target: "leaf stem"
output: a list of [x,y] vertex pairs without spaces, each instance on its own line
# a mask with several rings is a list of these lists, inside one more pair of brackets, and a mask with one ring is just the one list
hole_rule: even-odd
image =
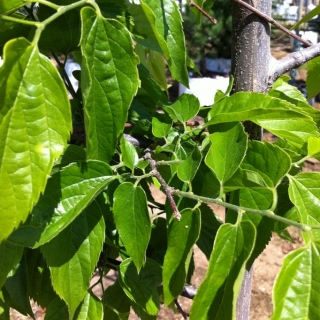
[[53,3],[49,1],[43,0],[32,0],[28,2],[32,2],[42,4],[52,8],[56,10],[57,10],[61,7],[60,6]]
[[199,196],[189,192],[184,192],[179,190],[175,190],[171,189],[173,195],[175,195],[209,203],[213,203],[227,208],[233,210],[237,212],[241,212],[241,211],[249,213],[258,214],[286,224],[291,225],[303,231],[309,232],[313,228],[307,225],[299,223],[283,217],[276,215],[270,210],[259,210],[238,206],[225,202],[220,199],[216,199]]
[[34,26],[38,28],[41,27],[41,23],[40,22],[32,21],[21,19],[16,18],[9,16],[4,15],[0,15],[0,20],[2,20],[14,22],[23,24],[28,25]]

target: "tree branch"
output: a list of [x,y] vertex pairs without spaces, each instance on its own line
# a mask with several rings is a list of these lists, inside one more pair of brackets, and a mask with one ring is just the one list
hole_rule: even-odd
[[213,24],[215,25],[217,22],[217,20],[216,19],[212,17],[206,12],[198,5],[192,0],[190,0],[190,7],[194,7],[203,15]]
[[275,58],[271,64],[268,80],[268,84],[271,86],[275,81],[278,78],[285,73],[292,69],[297,68],[314,58],[320,55],[320,43],[312,46],[296,52],[294,52],[283,58],[279,60],[275,60]]
[[286,28],[272,18],[253,7],[247,3],[241,0],[233,0],[236,2],[240,4],[245,7],[256,15],[263,19],[272,24],[290,36],[294,38],[308,47],[312,46],[311,45],[308,41],[306,41],[300,37],[295,33]]

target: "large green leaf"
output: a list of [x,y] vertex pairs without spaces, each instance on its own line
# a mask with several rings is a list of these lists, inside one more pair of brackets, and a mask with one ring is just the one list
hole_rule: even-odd
[[216,104],[214,104],[208,115],[209,125],[224,122],[229,122],[250,120],[274,134],[285,140],[294,146],[300,148],[304,146],[310,136],[320,136],[315,124],[312,120],[312,111],[308,117],[305,109],[300,112],[296,106],[286,101],[282,100],[260,93],[239,92],[220,101]]
[[250,221],[244,221],[235,225],[227,224],[222,225],[218,231],[215,241],[206,276],[203,282],[200,286],[196,295],[191,309],[190,320],[203,320],[207,319],[214,320],[234,319],[235,315],[235,311],[236,303],[245,270],[245,264],[250,255],[254,245],[256,233],[254,226]]
[[206,165],[213,171],[222,185],[233,175],[241,163],[246,153],[248,137],[240,123],[226,123],[224,124],[216,125],[212,128],[215,132],[210,135],[211,146],[206,156],[205,161]]
[[23,251],[23,247],[21,246],[16,246],[16,245],[6,241],[3,241],[0,245],[0,289],[1,289],[9,273],[17,264],[21,259],[22,257]]
[[308,140],[308,155],[311,157],[313,157],[320,161],[320,138],[316,137],[310,137]]
[[79,313],[77,317],[77,320],[89,320],[87,319],[102,320],[103,318],[103,305],[101,300],[100,300],[90,292],[87,292],[83,301],[80,307]]
[[[297,208],[298,210],[299,221],[310,226],[320,226],[320,213],[319,209],[320,205],[320,172],[306,172],[293,176],[289,176],[289,193],[290,199]],[[320,238],[320,230],[313,230],[312,233],[318,241]]]
[[163,288],[165,305],[169,305],[182,291],[185,283],[191,257],[193,247],[199,237],[200,229],[200,210],[185,209],[181,211],[181,221],[175,220],[174,218],[170,224],[168,232],[168,248],[164,259],[163,270]]
[[177,3],[173,0],[162,0],[160,6],[158,0],[141,0],[140,3],[151,26],[157,40],[166,58],[173,78],[188,87],[188,78],[186,58],[186,50],[183,30],[182,27],[182,20]]
[[319,271],[320,265],[320,242],[312,243],[311,241],[307,247],[300,248],[290,253],[284,258],[282,267],[276,279],[273,291],[273,296],[274,312],[270,320],[313,319],[319,319],[320,317],[319,301],[320,283],[320,275]]
[[105,225],[102,212],[95,201],[90,206],[83,211],[73,222],[53,239],[42,247],[42,251],[50,269],[52,282],[54,289],[62,299],[67,302],[71,319],[79,305],[84,298],[97,262],[99,258],[105,236]]
[[148,314],[152,315],[156,314],[159,310],[159,297],[157,289],[160,284],[162,280],[161,273],[162,271],[160,265],[151,259],[147,259],[146,262],[138,274],[137,270],[132,260],[133,259],[127,259],[120,264],[119,280],[122,287],[127,296],[145,310]]
[[40,54],[36,46],[23,38],[18,38],[7,43],[4,50],[4,63],[0,70],[0,137],[0,178],[1,182],[0,191],[1,196],[0,207],[0,241],[8,237],[11,232],[19,225],[21,221],[25,221],[30,211],[44,189],[50,172],[55,159],[59,157],[65,147],[71,128],[71,118],[70,107],[66,90],[62,80],[50,60]]
[[116,226],[127,252],[131,257],[138,270],[140,270],[145,261],[145,255],[151,232],[151,223],[148,211],[147,200],[144,190],[140,187],[135,186],[129,182],[124,182],[116,190],[114,194],[114,205],[113,207]]
[[289,156],[283,150],[278,147],[266,142],[262,143],[257,141],[250,141],[247,152],[243,162],[242,161],[241,168],[243,169],[250,170],[258,173],[271,188],[276,187],[277,185],[288,171],[290,170],[291,166],[291,161]]
[[87,153],[89,158],[101,160],[109,162],[114,154],[117,139],[122,132],[127,118],[128,110],[134,95],[137,91],[138,85],[138,74],[137,67],[138,59],[134,53],[132,41],[128,31],[119,21],[105,19],[90,8],[86,7],[81,10],[82,28],[82,32],[81,45],[83,57],[82,74],[82,87],[84,99],[86,131],[87,141]]
[[195,175],[201,162],[202,158],[202,156],[198,146],[195,146],[193,152],[184,160],[177,166],[177,174],[179,178],[183,181],[187,182],[191,182]]
[[98,161],[90,160],[87,162],[73,163],[52,175],[48,182],[45,192],[33,210],[30,222],[23,225],[13,232],[10,238],[10,242],[29,247],[37,247],[49,241],[71,223],[97,196],[112,180],[112,172],[108,164]]
[[[319,79],[320,67],[320,57],[316,57],[308,62],[308,69],[306,83],[308,98],[309,99],[310,99],[316,96],[320,91]],[[319,14],[320,12],[320,5],[318,8]]]

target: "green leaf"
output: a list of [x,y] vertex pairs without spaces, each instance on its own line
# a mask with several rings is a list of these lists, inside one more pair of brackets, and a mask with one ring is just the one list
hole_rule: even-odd
[[6,280],[7,276],[12,269],[18,264],[22,257],[23,253],[23,247],[19,246],[16,246],[16,245],[6,241],[3,241],[0,245],[0,289],[1,289]]
[[[42,33],[38,44],[40,49],[44,50],[63,54],[67,56],[71,52],[76,50],[79,46],[81,29],[80,26],[80,14],[79,10],[70,10],[65,13],[61,16],[55,19],[49,24],[45,28]],[[52,16],[56,11],[44,5],[40,5],[38,10],[37,15],[40,21],[43,21],[48,18]]]
[[152,132],[155,137],[162,138],[166,136],[169,132],[170,129],[172,125],[172,121],[166,114],[162,114],[158,113],[152,119]]
[[161,88],[163,91],[167,90],[168,84],[167,86],[166,71],[166,65],[164,61],[163,55],[155,51],[151,50],[150,50],[147,61],[147,66],[150,72],[155,80]]
[[179,121],[183,123],[184,123],[189,120],[196,116],[200,108],[200,104],[198,98],[191,94],[182,94],[173,104],[166,106],[164,104],[163,108],[170,116],[174,121]]
[[246,155],[241,165],[241,168],[244,169],[253,171],[259,174],[267,184],[271,188],[275,187],[279,184],[281,180],[289,171],[291,167],[291,160],[287,153],[280,148],[276,146],[266,142],[262,143],[257,141],[250,141],[247,151]]
[[26,5],[32,1],[20,0],[11,0],[9,1],[1,1],[0,4],[0,14],[8,14],[14,11],[15,11],[21,7]]
[[314,108],[309,104],[307,100],[297,87],[288,84],[288,82],[291,78],[287,75],[283,75],[273,84],[272,88],[268,93],[270,96],[284,100],[289,102],[297,107],[297,111],[305,114],[311,116],[318,125],[319,127],[320,121],[320,111]]
[[312,111],[308,117],[305,110],[299,112],[296,106],[283,100],[277,99],[261,93],[238,92],[214,104],[208,115],[209,120],[208,125],[224,122],[229,122],[250,120],[260,126],[272,133],[285,140],[294,146],[301,148],[305,145],[310,136],[320,136],[315,124],[312,120]]
[[273,298],[274,312],[270,320],[287,319],[316,319],[320,318],[320,310],[318,307],[320,284],[320,275],[318,271],[320,266],[320,244],[317,242],[310,242],[307,247],[300,248],[290,253],[284,258],[281,270],[276,279],[273,291]]
[[4,301],[3,294],[1,290],[0,291],[0,320],[10,320],[10,308]]
[[204,319],[217,320],[234,319],[236,304],[245,269],[245,265],[253,249],[256,233],[254,226],[250,221],[243,221],[235,225],[227,224],[222,225],[219,229],[216,237],[207,272],[205,279],[198,289],[191,309],[190,320],[200,320]]
[[[320,72],[320,57],[316,57],[308,62],[307,72],[306,87],[307,87],[308,99],[310,99],[316,96],[320,91],[320,86],[318,81],[318,77]],[[320,13],[320,6],[318,6],[319,15]]]
[[52,301],[46,309],[46,317],[45,315],[46,320],[70,320],[68,310],[68,308],[64,301],[57,297]]
[[239,123],[228,123],[214,126],[214,130],[215,132],[210,135],[211,146],[206,156],[205,161],[206,165],[213,171],[222,185],[234,174],[244,158],[247,147],[248,139],[247,135],[244,131],[243,126]]
[[216,216],[211,208],[205,204],[201,204],[199,208],[201,212],[201,228],[200,235],[198,239],[196,244],[205,255],[209,261],[213,246],[215,237],[218,230],[222,223]]
[[125,166],[126,166],[133,171],[135,166],[137,165],[139,158],[139,157],[135,148],[133,144],[129,142],[122,136],[120,140],[120,147],[122,154],[122,159]]
[[42,246],[42,251],[50,269],[52,282],[53,287],[58,294],[68,305],[70,316],[72,318],[78,306],[84,298],[93,273],[101,252],[105,235],[105,225],[102,212],[95,201],[90,206],[83,211],[72,223],[48,243]]
[[309,12],[300,20],[289,29],[292,30],[296,29],[303,23],[308,21],[314,17],[320,14],[320,7],[319,5],[314,8],[314,9]]
[[180,179],[185,182],[191,182],[193,179],[198,169],[202,159],[202,155],[197,145],[195,147],[192,153],[184,160],[177,167],[177,174],[179,178]]
[[126,250],[131,257],[139,272],[145,261],[145,255],[151,232],[151,223],[148,211],[146,196],[144,190],[140,187],[135,187],[132,183],[126,182],[120,185],[116,190],[114,194],[114,204],[113,209],[116,226]]
[[88,320],[86,319],[102,320],[103,318],[103,308],[102,301],[101,301],[95,296],[91,293],[87,292],[83,301],[80,307],[79,313],[77,317],[77,320]]
[[162,0],[161,6],[157,0],[149,0],[147,1],[141,0],[140,3],[145,14],[151,26],[155,36],[166,58],[173,78],[188,87],[188,78],[186,56],[186,50],[183,30],[182,25],[182,21],[178,6],[173,0]]
[[154,261],[148,258],[138,274],[138,272],[132,260],[133,259],[127,259],[121,263],[119,273],[119,280],[122,287],[127,296],[141,307],[150,315],[155,315],[159,310],[159,298],[157,289],[160,284],[162,280],[161,273],[162,271],[160,266]]
[[6,281],[5,285],[2,290],[3,290],[4,299],[6,304],[15,309],[21,313],[25,315],[30,315],[34,319],[33,313],[31,307],[29,298],[28,283],[29,279],[28,278],[26,262],[24,258],[23,258],[20,263],[16,269],[12,270]]
[[83,57],[82,76],[82,90],[84,98],[84,104],[87,144],[87,150],[88,158],[109,162],[114,154],[117,139],[123,131],[127,116],[129,107],[136,92],[139,84],[137,66],[138,60],[133,50],[133,44],[128,30],[119,22],[115,20],[106,20],[101,15],[97,15],[93,9],[86,7],[81,10],[82,28],[82,32],[81,45]]
[[181,222],[174,219],[171,221],[168,232],[168,248],[164,259],[163,270],[163,288],[165,305],[168,306],[182,291],[185,283],[188,270],[193,247],[199,237],[200,229],[200,210],[185,209],[181,211]]
[[13,230],[19,225],[21,221],[25,221],[30,211],[44,189],[50,172],[54,162],[64,150],[71,130],[71,116],[68,96],[63,82],[54,66],[47,58],[40,54],[36,46],[22,37],[8,42],[4,50],[4,63],[0,70],[0,137],[0,156],[1,160],[0,167],[1,193],[0,210],[0,241],[8,237]]
[[112,171],[108,164],[98,161],[90,160],[87,162],[73,163],[53,175],[49,180],[44,194],[34,208],[31,219],[29,223],[21,226],[10,236],[10,242],[29,247],[37,247],[49,241],[70,224],[97,196],[112,180]]
[[[301,173],[295,176],[289,176],[289,193],[290,199],[297,208],[298,212],[299,221],[304,224],[311,226],[320,226],[320,213],[319,209],[320,203],[320,172],[304,172],[306,173]],[[320,230],[312,230],[315,239],[320,239]]]
[[320,161],[320,138],[314,137],[310,137],[308,140],[308,155],[311,157],[313,157]]
[[121,319],[128,316],[130,312],[130,300],[124,292],[122,288],[119,283],[119,280],[116,280],[112,285],[108,286],[104,293],[104,297],[106,302],[106,305],[104,313],[104,319],[106,320]]

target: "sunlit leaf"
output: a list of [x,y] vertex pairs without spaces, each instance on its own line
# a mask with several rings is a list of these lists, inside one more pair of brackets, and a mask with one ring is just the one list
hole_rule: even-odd
[[137,66],[138,60],[133,50],[133,45],[128,30],[118,21],[111,19],[105,19],[100,15],[96,14],[93,9],[86,7],[81,10],[82,28],[82,32],[81,45],[84,62],[82,68],[82,86],[84,102],[87,144],[87,150],[88,158],[109,162],[114,154],[117,139],[123,131],[131,101],[138,88],[138,75]]
[[79,313],[77,317],[77,320],[86,320],[90,319],[101,320],[103,319],[103,308],[102,301],[100,300],[90,292],[87,292],[83,301],[80,307]]
[[[318,78],[320,70],[320,57],[316,57],[308,62],[308,69],[306,83],[308,98],[309,99],[310,99],[316,96],[320,91],[320,86],[318,80],[320,78]],[[318,12],[320,15],[320,6],[318,6]]]
[[101,252],[104,239],[105,229],[105,225],[102,212],[95,201],[90,206],[83,211],[73,222],[53,239],[42,247],[42,251],[50,269],[53,287],[58,294],[68,305],[70,315],[71,319],[77,308],[85,296],[93,273]]
[[54,162],[64,150],[71,128],[71,115],[67,92],[63,82],[51,61],[42,55],[34,44],[30,44],[26,39],[21,38],[10,41],[4,48],[4,63],[0,70],[0,134],[1,138],[0,143],[0,177],[1,183],[0,192],[1,196],[0,207],[0,241],[8,237],[11,232],[19,225],[21,221],[25,221],[30,211],[44,189],[50,172]]

